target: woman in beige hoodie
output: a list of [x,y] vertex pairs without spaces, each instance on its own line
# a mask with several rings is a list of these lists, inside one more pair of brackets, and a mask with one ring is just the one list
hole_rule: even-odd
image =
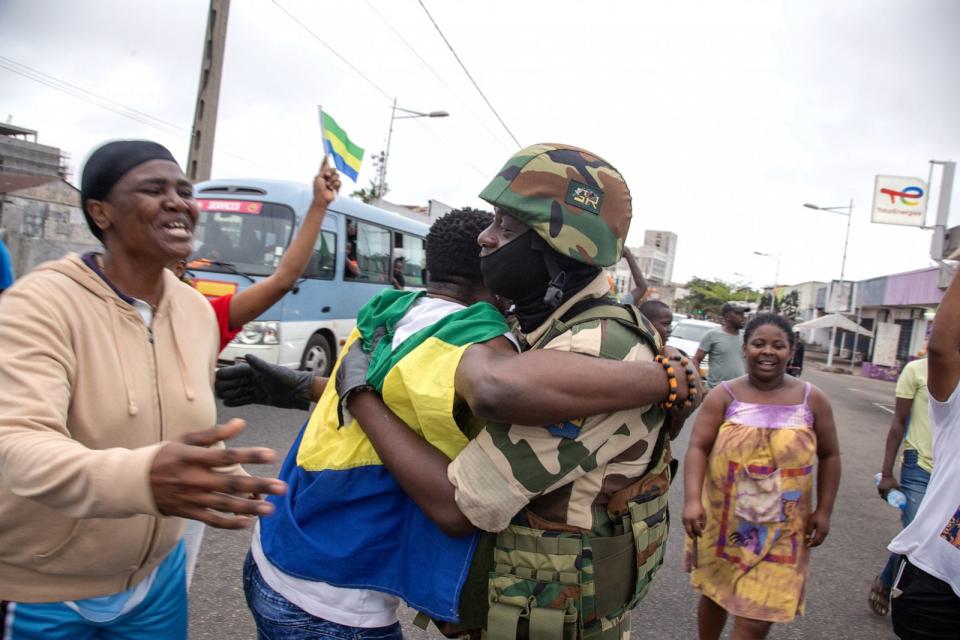
[[167,149],[150,141],[115,141],[92,153],[83,171],[81,199],[88,225],[105,246],[104,254],[73,255],[42,265],[21,279],[0,298],[0,616],[10,637],[48,640],[94,638],[107,627],[111,638],[186,638],[186,604],[181,518],[192,518],[223,529],[247,527],[250,515],[268,514],[272,508],[258,496],[283,492],[281,481],[218,473],[216,467],[273,460],[271,450],[210,448],[236,435],[245,426],[241,420],[215,427],[216,410],[211,385],[218,348],[218,330],[211,307],[202,296],[163,267],[190,254],[198,211],[191,185]]

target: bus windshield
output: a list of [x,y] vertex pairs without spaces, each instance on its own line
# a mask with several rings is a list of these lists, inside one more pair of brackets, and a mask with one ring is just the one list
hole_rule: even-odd
[[200,215],[195,233],[195,250],[188,264],[190,269],[225,272],[236,271],[252,275],[268,275],[273,272],[286,248],[295,224],[295,214],[290,207],[278,204],[248,201],[199,199]]

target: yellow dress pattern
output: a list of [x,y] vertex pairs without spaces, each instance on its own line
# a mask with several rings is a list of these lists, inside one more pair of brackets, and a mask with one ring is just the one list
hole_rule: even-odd
[[728,383],[720,387],[732,397],[709,458],[702,496],[706,519],[703,535],[696,540],[696,549],[687,541],[688,562],[694,566],[690,580],[695,588],[733,615],[771,622],[787,622],[803,612],[805,586],[808,570],[809,550],[804,541],[805,525],[810,514],[817,443],[812,414],[807,402],[811,385],[806,384],[802,404],[776,405],[746,403],[735,399]]

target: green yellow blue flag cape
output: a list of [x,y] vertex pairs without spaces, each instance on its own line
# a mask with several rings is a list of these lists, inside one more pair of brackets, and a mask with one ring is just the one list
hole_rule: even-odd
[[333,158],[337,170],[346,175],[356,182],[363,158],[364,149],[351,142],[345,131],[339,126],[335,120],[320,109],[320,121],[325,152]]
[[[385,467],[359,425],[353,421],[339,429],[335,385],[330,383],[283,464],[279,477],[289,484],[286,495],[271,498],[277,512],[261,521],[261,545],[270,562],[289,575],[345,587],[371,589],[400,596],[412,607],[440,620],[457,621],[460,591],[471,563],[477,537],[452,538],[443,533],[405,494]],[[381,394],[386,404],[412,429],[452,459],[469,442],[466,433],[475,434],[482,424],[456,403],[454,377],[462,355],[470,345],[502,336],[509,329],[499,311],[483,302],[453,312],[413,333],[394,348],[393,333],[402,317],[419,312],[415,304],[425,293],[384,289],[359,311],[357,326],[343,347],[341,357],[357,339],[369,350],[374,333],[381,328],[387,331],[372,354],[367,379]],[[330,380],[336,377],[339,359]]]

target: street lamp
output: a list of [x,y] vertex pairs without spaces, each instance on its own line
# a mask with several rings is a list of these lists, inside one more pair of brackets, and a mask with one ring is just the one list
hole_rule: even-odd
[[[390,145],[392,136],[393,124],[396,119],[406,119],[427,117],[428,118],[437,118],[448,117],[449,113],[445,111],[441,111],[421,112],[398,107],[396,97],[392,106],[391,117],[386,147],[380,167],[379,175],[378,194],[378,199],[383,199],[383,192],[385,185],[388,158],[390,153]],[[406,115],[397,115],[398,110]]]
[[[852,198],[848,206],[821,207],[810,203],[805,203],[803,206],[807,208],[823,211],[832,212],[847,216],[847,221],[842,260],[839,285],[842,293],[844,284],[845,266],[850,230],[850,224],[852,219],[853,203]],[[833,357],[833,351],[837,330],[837,326],[835,322],[831,332],[830,344],[828,352],[827,367],[832,367]],[[842,213],[845,209],[846,213]]]
[[753,254],[759,256],[771,258],[775,258],[776,262],[775,275],[771,297],[771,311],[775,313],[776,311],[776,296],[777,282],[779,278],[779,272],[781,257],[780,253],[772,254],[774,253],[765,253],[754,250]]

